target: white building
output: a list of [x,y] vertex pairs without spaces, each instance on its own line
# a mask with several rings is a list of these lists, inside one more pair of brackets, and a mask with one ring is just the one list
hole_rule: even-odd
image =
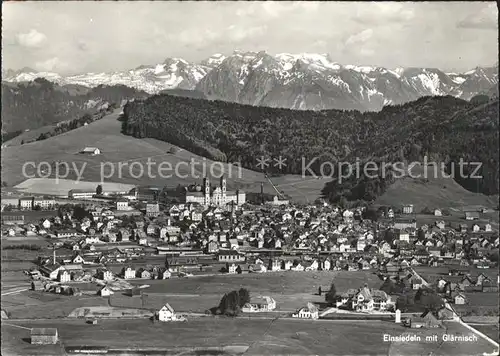
[[413,204],[406,204],[408,205],[404,205],[402,210],[403,212],[403,214],[412,214],[413,212]]
[[122,211],[129,210],[129,204],[127,199],[119,199],[116,203],[116,208],[118,211]]
[[33,207],[39,206],[40,208],[45,210],[48,209],[52,209],[55,205],[55,199],[42,197],[35,197],[33,203]]
[[309,319],[318,319],[319,317],[319,313],[318,308],[311,303],[308,303],[306,307],[299,309],[297,313],[292,314],[292,317],[296,318]]
[[115,293],[114,292],[114,291],[109,288],[108,286],[105,286],[99,290],[98,294],[103,297],[107,297]]
[[274,310],[276,307],[276,303],[274,299],[268,296],[264,296],[262,297],[253,298],[250,302],[245,304],[242,309],[243,312],[265,312]]
[[167,303],[158,311],[157,316],[158,314],[158,320],[163,322],[176,321],[183,321],[187,320],[183,317],[177,315],[172,307]]
[[123,273],[124,279],[131,279],[135,278],[136,273],[135,269],[130,268],[132,267],[126,267],[128,268],[124,268]]
[[33,207],[34,198],[32,197],[23,197],[25,198],[20,198],[19,201],[20,209],[23,210],[31,210]]
[[96,155],[100,155],[101,152],[99,148],[93,147],[86,147],[80,152],[83,154],[88,154],[93,156]]
[[61,270],[59,271],[58,280],[59,282],[64,283],[71,281],[71,276],[69,272],[65,270]]
[[77,189],[73,189],[68,192],[68,197],[71,199],[89,199],[93,197],[96,194],[95,191],[85,190]]
[[289,200],[280,200],[278,196],[274,196],[272,201],[266,202],[266,204],[274,205],[276,206],[289,205]]
[[233,262],[233,264],[229,265],[228,273],[231,274],[236,274],[237,266],[237,264],[236,266]]

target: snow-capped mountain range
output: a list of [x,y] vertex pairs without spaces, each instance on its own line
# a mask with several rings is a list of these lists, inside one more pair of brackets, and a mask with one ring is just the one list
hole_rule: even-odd
[[155,94],[165,90],[174,89],[195,90],[201,92],[208,98],[254,105],[300,109],[337,109],[380,110],[384,105],[404,103],[427,95],[451,95],[468,100],[475,95],[485,93],[498,92],[498,67],[478,67],[465,73],[447,73],[435,68],[397,68],[393,69],[371,66],[342,65],[333,61],[328,55],[307,53],[299,54],[284,54],[271,55],[265,52],[251,52],[235,51],[231,56],[216,54],[198,63],[191,63],[179,58],[169,58],[162,63],[154,65],[143,65],[128,71],[105,73],[90,73],[66,76],[48,72],[37,72],[27,67],[19,71],[8,70],[2,73],[2,80],[10,82],[31,81],[40,76],[61,85],[74,84],[90,87],[101,85],[123,85]]

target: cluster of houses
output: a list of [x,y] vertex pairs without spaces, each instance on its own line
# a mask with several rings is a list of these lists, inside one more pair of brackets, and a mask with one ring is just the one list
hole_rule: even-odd
[[[345,270],[350,271],[372,270],[390,274],[419,265],[435,266],[460,265],[468,267],[487,268],[495,266],[495,262],[489,260],[490,252],[499,248],[499,238],[488,223],[481,226],[475,222],[464,231],[448,224],[438,218],[434,224],[424,224],[417,228],[412,205],[403,206],[402,213],[396,216],[392,208],[383,209],[382,217],[376,221],[368,220],[365,208],[345,209],[320,201],[304,206],[290,204],[242,205],[231,204],[205,205],[196,203],[161,205],[156,201],[146,201],[140,211],[129,211],[133,200],[121,197],[114,202],[97,202],[90,204],[84,217],[77,218],[71,209],[63,209],[58,216],[43,219],[37,223],[6,225],[1,233],[12,236],[31,235],[49,236],[54,245],[69,252],[57,261],[53,258],[41,258],[40,271],[44,278],[63,283],[96,279],[107,281],[117,277],[125,279],[169,279],[174,271],[202,271],[211,266],[213,272],[238,273],[261,273],[279,271]],[[363,290],[349,291],[340,302],[354,310],[383,310],[391,305],[391,297],[382,293]],[[158,255],[164,255],[170,266],[149,263],[140,261]],[[122,270],[114,274],[103,266],[118,264]],[[466,213],[464,221],[473,221],[480,216],[478,212],[474,214]],[[138,188],[132,196],[144,198]],[[480,288],[489,289],[487,283]]]
[[449,276],[439,278],[436,282],[436,289],[438,293],[444,297],[450,302],[459,305],[468,304],[468,298],[466,297],[466,293],[494,293],[498,292],[498,280],[496,281],[483,273],[481,273],[475,277],[472,276],[467,269],[458,267],[450,269]]

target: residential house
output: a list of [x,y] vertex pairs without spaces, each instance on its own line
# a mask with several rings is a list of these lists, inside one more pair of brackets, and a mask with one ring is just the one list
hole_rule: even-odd
[[473,211],[468,211],[470,212],[465,212],[465,219],[468,220],[478,220],[479,218],[479,212]]
[[136,277],[136,270],[131,267],[124,267],[122,270],[122,274],[125,280],[126,279],[132,279]]
[[352,299],[352,307],[351,305],[352,310],[359,311],[369,311],[373,310],[374,306],[373,304],[374,304],[373,298],[368,287],[366,285],[358,291],[354,296]]
[[466,304],[467,300],[467,299],[464,294],[460,293],[457,293],[454,297],[454,303],[458,305],[462,305]]
[[466,233],[468,229],[468,225],[463,223],[459,224],[459,226],[458,231],[462,233]]
[[160,215],[160,213],[159,204],[156,202],[148,202],[146,205],[146,216],[149,217],[156,217]]
[[231,274],[236,274],[237,265],[233,263],[234,264],[229,265],[228,269],[228,273]]
[[42,225],[44,229],[50,229],[51,225],[51,224],[50,220],[46,219],[44,219],[41,225]]
[[274,299],[268,296],[262,296],[264,297],[259,297],[253,298],[250,302],[245,304],[242,309],[243,312],[265,312],[274,310],[276,307],[276,303]]
[[300,308],[297,312],[297,313],[292,314],[292,317],[296,318],[307,319],[313,319],[315,320],[319,318],[319,313],[318,308],[313,304],[308,302],[307,307]]
[[437,227],[441,230],[443,230],[445,227],[445,222],[442,220],[438,221],[435,222],[437,223],[435,223]]
[[127,229],[123,228],[120,228],[118,232],[118,236],[119,240],[123,242],[127,242],[130,241],[130,233]]
[[114,292],[110,287],[105,285],[98,291],[98,295],[102,296],[103,297],[108,297],[115,293]]
[[62,283],[65,283],[71,281],[71,274],[67,271],[64,269],[60,269],[58,275],[58,281]]
[[173,308],[167,303],[157,312],[158,318],[158,320],[162,322],[176,321],[181,319],[176,314]]
[[74,264],[85,264],[86,262],[84,258],[78,253],[76,253],[76,255],[71,259],[71,263]]
[[96,277],[99,279],[106,281],[113,280],[113,274],[112,272],[108,270],[103,268],[99,268],[97,271]]
[[151,272],[143,268],[141,268],[137,271],[136,276],[137,277],[143,279],[151,279]]

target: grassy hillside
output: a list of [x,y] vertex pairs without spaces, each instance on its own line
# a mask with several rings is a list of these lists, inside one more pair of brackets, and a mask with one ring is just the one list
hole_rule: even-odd
[[[417,179],[409,177],[398,179],[392,184],[388,186],[387,190],[380,196],[376,199],[375,203],[381,205],[398,207],[404,204],[413,204],[415,212],[420,212],[423,208],[428,207],[431,209],[440,208],[455,208],[460,209],[473,206],[477,208],[478,206],[491,207],[496,207],[498,204],[498,195],[491,196],[487,196],[483,194],[471,192],[460,186],[457,182],[450,178],[446,178],[441,175],[437,177],[430,175],[427,179],[421,178]],[[423,170],[414,169],[414,174],[420,173],[423,174]]]
[[[115,168],[115,174],[104,181],[138,185],[153,185],[175,187],[179,184],[184,185],[202,181],[203,173],[202,167],[203,162],[210,176],[210,166],[218,176],[222,166],[227,177],[231,170],[232,176],[228,178],[228,185],[230,189],[240,188],[246,191],[260,192],[260,183],[264,182],[264,192],[271,194],[276,193],[262,174],[242,168],[240,177],[237,167],[226,164],[215,163],[181,148],[174,154],[168,153],[173,145],[169,143],[153,139],[138,139],[121,133],[121,123],[118,119],[120,110],[116,110],[114,113],[90,124],[55,137],[18,146],[6,147],[2,149],[2,180],[10,186],[19,184],[27,179],[22,172],[24,162],[47,162],[51,164],[58,162],[66,162],[71,165],[75,165],[79,172],[85,164],[82,180],[90,182],[100,182],[101,163],[110,162]],[[303,180],[299,175],[288,175],[274,178],[273,182],[282,190],[293,198],[303,202],[312,201],[320,196],[320,191],[324,184],[322,180]],[[55,181],[46,181],[38,180],[22,184],[23,188],[29,187],[29,192],[49,193],[54,192]],[[147,158],[158,165],[151,164],[151,170],[156,177],[145,176],[141,178],[130,176],[139,174],[135,169],[129,170],[125,163],[141,162],[147,174]],[[169,162],[174,170],[178,166],[178,175],[173,174],[172,178],[160,178],[157,168],[161,162]],[[98,156],[85,156],[77,153],[86,146],[100,147],[102,154]],[[193,175],[189,164],[192,158],[197,163]],[[59,183],[64,195],[69,188],[64,182]],[[72,170],[66,179],[76,179],[77,175]],[[27,169],[28,175],[41,176],[32,170]],[[121,178],[118,173],[120,161],[123,166]],[[109,173],[109,164],[105,168],[105,173]]]

